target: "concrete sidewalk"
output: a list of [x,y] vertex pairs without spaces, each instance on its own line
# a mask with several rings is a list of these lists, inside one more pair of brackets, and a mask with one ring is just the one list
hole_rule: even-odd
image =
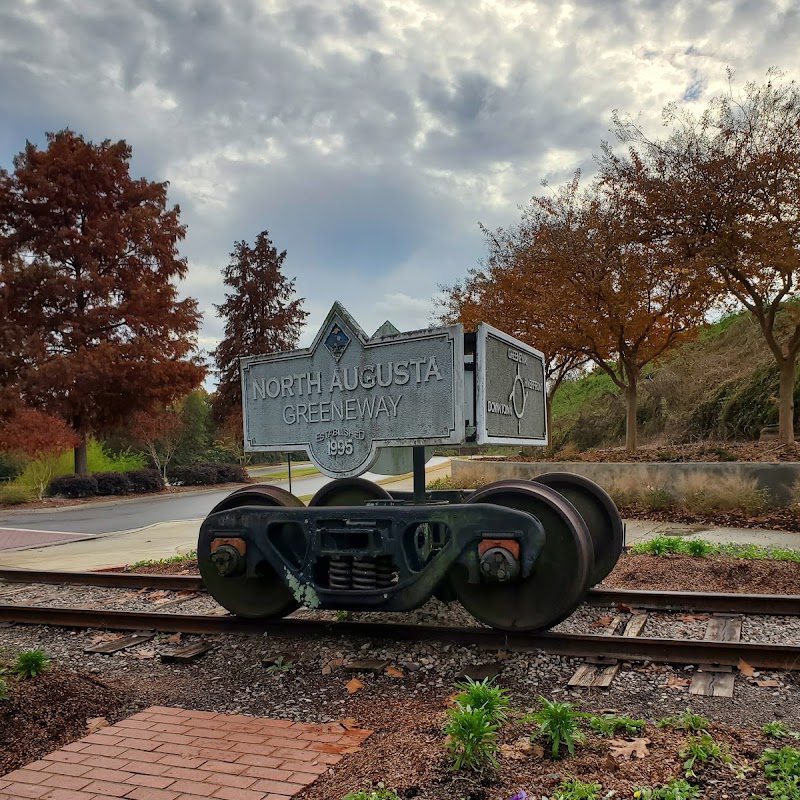
[[[185,554],[195,549],[199,530],[203,517],[195,519],[160,523],[139,529],[108,534],[88,540],[22,550],[0,552],[0,567],[74,571],[106,569],[146,560],[157,560]],[[717,528],[676,523],[627,520],[626,525],[626,543],[630,545],[659,536],[679,536],[689,539],[703,539],[709,542],[751,544],[800,550],[800,534],[757,529]],[[383,483],[395,490],[409,490],[413,489],[411,477]],[[428,480],[446,476],[449,471],[449,463],[428,471]]]

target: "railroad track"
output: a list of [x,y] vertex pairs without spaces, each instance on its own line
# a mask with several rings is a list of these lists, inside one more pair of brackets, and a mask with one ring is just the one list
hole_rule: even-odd
[[[800,646],[734,641],[653,638],[638,636],[561,633],[508,633],[489,628],[345,621],[336,622],[299,618],[271,621],[246,619],[227,615],[118,610],[91,607],[69,608],[19,603],[2,603],[3,594],[0,590],[0,622],[76,628],[103,628],[132,631],[182,632],[196,634],[264,634],[287,637],[340,636],[411,641],[432,640],[519,652],[540,650],[557,655],[594,659],[599,664],[621,661],[646,661],[679,664],[699,664],[735,667],[742,659],[755,669],[800,670]],[[784,596],[605,590],[592,590],[586,600],[593,605],[674,611],[699,611],[734,614],[800,615],[800,596]],[[0,586],[18,584],[101,587],[201,594],[203,589],[200,577],[133,573],[77,573],[0,570]]]
[[[717,613],[762,614],[777,616],[800,616],[800,595],[782,595],[652,591],[646,590],[600,589],[590,589],[585,600],[590,605],[611,607],[621,605],[644,610],[709,612]],[[166,575],[116,572],[63,572],[14,569],[0,569],[0,583],[20,583],[176,591],[200,592],[204,590],[202,578],[198,576]]]

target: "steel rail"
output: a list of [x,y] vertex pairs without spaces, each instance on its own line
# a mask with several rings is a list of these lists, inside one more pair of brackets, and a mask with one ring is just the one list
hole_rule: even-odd
[[120,588],[152,589],[190,591],[199,591],[204,589],[203,580],[199,575],[195,576],[122,572],[88,572],[44,571],[8,568],[2,568],[0,572],[0,581],[12,583],[29,583]]
[[783,670],[800,670],[800,647],[795,646],[742,642],[726,642],[679,639],[636,638],[547,632],[539,633],[509,633],[485,627],[452,627],[385,623],[332,622],[293,618],[269,621],[224,616],[112,611],[13,605],[0,605],[0,621],[74,628],[105,628],[119,630],[146,630],[203,634],[269,634],[277,636],[347,636],[410,641],[433,640],[520,652],[539,650],[556,655],[682,664],[713,664],[736,666],[741,658],[755,668]]
[[[780,595],[638,590],[594,588],[589,591],[583,602],[597,606],[626,605],[633,608],[648,610],[683,611],[800,616],[800,595]],[[115,572],[77,572],[39,571],[7,568],[0,570],[0,581],[83,586],[190,591],[202,591],[204,587],[200,576]]]

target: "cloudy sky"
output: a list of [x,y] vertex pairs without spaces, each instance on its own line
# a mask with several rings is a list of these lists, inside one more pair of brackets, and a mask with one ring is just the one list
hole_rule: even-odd
[[800,78],[800,23],[796,1],[585,0],[575,3],[472,0],[69,0],[0,0],[0,165],[8,167],[27,139],[43,144],[45,132],[69,127],[95,141],[124,138],[133,146],[133,175],[170,181],[170,199],[180,204],[189,233],[182,249],[191,267],[182,291],[198,298],[205,315],[201,346],[212,349],[222,329],[211,305],[224,295],[220,272],[234,243],[268,229],[277,247],[288,250],[286,268],[311,314],[302,342],[308,344],[334,299],[340,299],[370,334],[388,317],[402,330],[427,325],[438,284],[452,282],[477,263],[485,251],[478,224],[510,225],[544,178],[557,185],[579,167],[589,172],[614,108],[638,116],[656,131],[664,104],[673,101],[700,109],[725,83],[727,66],[735,68],[738,83],[762,79],[771,65]]

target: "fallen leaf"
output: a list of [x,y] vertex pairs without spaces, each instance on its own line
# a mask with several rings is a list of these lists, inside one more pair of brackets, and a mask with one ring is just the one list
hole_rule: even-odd
[[779,687],[785,685],[777,680],[769,680],[755,680],[755,684],[760,687]]
[[345,686],[346,690],[347,688],[348,693],[352,694],[364,687],[364,684],[356,678],[352,678]]
[[326,665],[322,667],[321,672],[323,675],[327,675],[331,674],[332,670],[330,666],[326,664]]
[[109,726],[108,720],[104,717],[96,717],[87,719],[87,734],[91,734],[102,728]]
[[330,675],[334,668],[343,666],[344,662],[344,659],[339,658],[328,661],[322,668],[322,675]]
[[92,644],[97,644],[102,642],[106,642],[118,640],[124,636],[124,634],[118,633],[103,633],[105,634],[100,634],[92,638]]
[[405,673],[401,670],[392,666],[388,666],[385,670],[385,674],[390,677],[395,678],[403,678]]
[[496,657],[498,661],[502,661],[506,660],[510,658],[512,654],[509,651],[501,650],[497,652]]
[[683,687],[691,685],[691,679],[687,678],[681,678],[673,676],[669,678],[664,685],[666,687]]
[[710,617],[707,615],[703,615],[685,614],[677,617],[677,619],[684,622],[707,621]]
[[738,664],[738,668],[741,673],[747,677],[753,677],[756,671],[746,662],[742,659],[739,659]]
[[338,724],[342,726],[346,730],[356,730],[360,729],[360,725],[355,719],[351,718],[347,718],[339,721],[338,720]]
[[169,596],[169,592],[165,590],[157,590],[148,595],[148,599],[152,601]]
[[181,632],[177,632],[171,636],[166,639],[166,642],[172,644],[180,642],[182,634]]
[[531,742],[529,737],[521,737],[511,744],[505,744],[500,746],[500,751],[503,756],[512,760],[525,760],[532,757],[539,758],[544,755],[544,749],[539,745]]
[[637,738],[630,741],[615,739],[611,740],[611,755],[615,758],[622,758],[629,761],[632,757],[641,758],[646,757],[649,753],[647,746],[651,741],[647,738]]
[[130,652],[129,655],[134,658],[141,659],[152,659],[156,657],[156,650],[152,649],[146,649],[144,650],[139,650],[134,652]]
[[591,627],[608,627],[614,621],[614,617],[609,615],[605,615],[600,617],[591,624]]
[[616,609],[623,613],[628,613],[634,615],[639,615],[643,613],[642,611],[633,608],[626,604],[621,603],[616,605]]

